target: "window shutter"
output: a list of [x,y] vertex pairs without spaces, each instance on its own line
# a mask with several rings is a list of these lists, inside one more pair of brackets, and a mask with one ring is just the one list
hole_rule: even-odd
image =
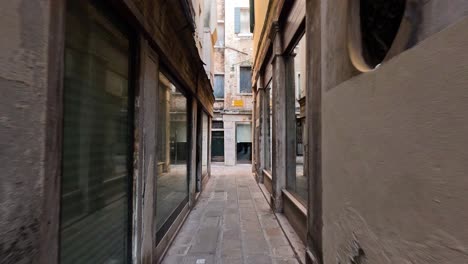
[[237,7],[233,10],[235,11],[234,18],[234,33],[236,33],[236,34],[240,33],[240,9],[241,8]]
[[255,7],[254,0],[250,0],[250,32],[252,33],[254,32],[255,16]]

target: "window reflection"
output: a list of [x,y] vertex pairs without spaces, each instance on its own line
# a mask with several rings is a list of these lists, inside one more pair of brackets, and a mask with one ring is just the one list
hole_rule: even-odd
[[294,73],[295,105],[296,135],[296,174],[292,177],[288,177],[287,184],[287,189],[291,191],[299,197],[302,202],[307,201],[307,176],[304,170],[304,146],[306,138],[305,135],[305,128],[306,116],[305,112],[306,80],[305,75],[306,77],[306,49],[305,36],[303,36],[295,48],[292,55],[294,56]]
[[168,80],[163,74],[159,74],[159,112],[157,117],[157,121],[159,130],[158,147],[158,160],[157,197],[156,214],[157,238],[159,240],[167,230],[173,220],[171,217],[177,214],[180,209],[181,205],[187,201],[188,193],[188,181],[187,173],[189,153],[188,145],[187,106],[187,100],[185,96],[179,92],[175,85]]
[[60,263],[127,263],[128,207],[128,194],[130,173],[128,163],[132,155],[130,148],[132,144],[129,96],[129,40],[112,21],[99,10],[85,1],[68,1],[67,6],[67,19],[65,38],[65,57],[63,137],[60,236]]
[[266,94],[267,106],[266,110],[268,118],[266,121],[267,133],[266,132],[267,143],[265,146],[265,156],[266,154],[265,161],[265,166],[266,170],[270,172],[271,175],[272,167],[272,84],[271,80],[268,86],[267,85]]
[[202,161],[201,159],[202,167],[202,177],[204,177],[207,175],[208,169],[208,121],[209,119],[207,114],[204,112],[202,112]]

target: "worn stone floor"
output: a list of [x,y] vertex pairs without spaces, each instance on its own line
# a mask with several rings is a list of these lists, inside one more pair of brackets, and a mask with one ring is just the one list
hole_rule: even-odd
[[168,251],[163,262],[167,264],[182,263],[206,264],[217,263],[231,264],[238,263],[250,263],[254,264],[273,263],[277,264],[290,263],[299,263],[294,252],[261,191],[253,178],[250,165],[239,165],[234,167],[212,166],[212,177],[200,197],[197,204],[190,214]]

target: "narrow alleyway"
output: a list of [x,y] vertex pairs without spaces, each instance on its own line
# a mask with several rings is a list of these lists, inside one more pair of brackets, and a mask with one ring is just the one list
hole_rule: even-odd
[[208,183],[197,204],[189,216],[167,253],[163,263],[169,264],[180,263],[208,264],[215,263],[233,264],[238,263],[250,263],[254,264],[271,263],[299,263],[295,257],[295,254],[278,223],[263,194],[252,176],[250,165],[239,165],[234,167],[212,166],[212,177]]

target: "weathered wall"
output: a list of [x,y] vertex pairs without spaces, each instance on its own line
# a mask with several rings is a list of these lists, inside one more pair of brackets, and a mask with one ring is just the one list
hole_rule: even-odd
[[44,168],[45,150],[46,104],[47,98],[48,76],[49,10],[51,1],[3,1],[0,5],[0,30],[2,37],[0,44],[0,88],[2,96],[0,96],[0,160],[1,168],[0,191],[0,263],[30,263],[37,260],[39,256],[38,247],[43,242],[40,238],[42,202],[44,198],[45,180]]
[[[322,62],[326,67],[322,69],[323,83],[322,111],[323,237],[324,263],[468,263],[468,231],[465,227],[468,220],[468,213],[464,209],[468,203],[468,180],[466,176],[468,151],[465,145],[468,133],[468,92],[466,88],[468,84],[468,18],[448,27],[439,26],[443,17],[433,18],[420,32],[433,32],[417,45],[387,62],[373,72],[362,74],[347,81],[342,69],[350,66],[340,58],[336,41],[339,26],[331,20],[332,13],[336,20],[336,7],[324,5],[322,10],[328,15],[324,24],[325,34]],[[452,22],[459,21],[460,17],[452,17]]]
[[[232,111],[250,111],[253,107],[253,100],[251,94],[239,94],[239,66],[248,66],[252,65],[252,35],[250,34],[243,35],[234,33],[234,7],[249,7],[249,0],[242,0],[240,1],[226,1],[225,6],[225,41],[226,45],[225,52],[225,62],[224,66],[225,76],[225,105],[224,103],[225,110]],[[243,100],[243,106],[233,106],[233,100]]]
[[[165,54],[160,59],[163,64],[197,97],[208,112],[212,114],[212,104],[214,100],[210,82],[204,70],[192,32],[190,23],[186,18],[180,1],[171,2],[160,0],[123,0],[138,21],[151,37],[151,43],[157,44],[158,53]],[[177,36],[178,41],[174,41],[174,36]]]
[[214,73],[217,74],[224,74],[224,49],[222,48],[215,48],[214,59]]

